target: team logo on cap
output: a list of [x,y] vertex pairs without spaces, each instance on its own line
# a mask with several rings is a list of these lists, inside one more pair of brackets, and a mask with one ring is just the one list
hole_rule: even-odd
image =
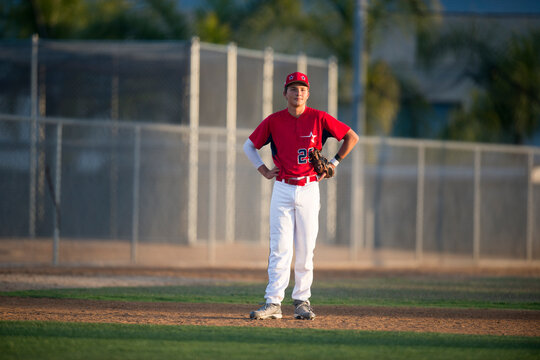
[[[294,76],[292,75],[290,75],[289,78],[289,80],[293,80]],[[306,80],[305,76],[302,75],[300,78],[305,81]]]
[[305,85],[309,87],[309,82],[308,77],[304,74],[297,72],[287,75],[287,76],[284,84],[286,88],[288,85],[289,84],[295,82],[301,82],[305,83]]

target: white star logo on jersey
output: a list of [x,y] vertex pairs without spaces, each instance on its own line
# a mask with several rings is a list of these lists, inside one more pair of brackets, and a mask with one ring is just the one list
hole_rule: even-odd
[[309,138],[307,137],[311,138],[310,143],[313,142],[311,143],[315,143],[315,137],[318,135],[314,135],[311,131],[310,134],[305,136],[299,136],[303,138]]

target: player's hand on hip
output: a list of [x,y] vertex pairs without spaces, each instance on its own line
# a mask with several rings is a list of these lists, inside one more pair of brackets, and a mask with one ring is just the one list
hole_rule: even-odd
[[266,167],[266,165],[261,165],[258,169],[258,170],[265,178],[270,179],[271,179],[278,176],[279,174],[280,169],[276,167],[275,167],[272,169],[271,170]]
[[268,170],[268,172],[264,175],[267,179],[271,179],[278,176],[280,171],[280,169],[276,167],[272,168],[274,169]]

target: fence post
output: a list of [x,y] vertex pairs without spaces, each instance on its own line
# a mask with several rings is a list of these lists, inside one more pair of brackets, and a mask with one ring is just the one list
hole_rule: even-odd
[[37,128],[38,106],[38,70],[38,44],[39,38],[37,34],[33,34],[32,39],[31,66],[31,117],[30,140],[30,151],[29,174],[30,179],[29,190],[29,235],[31,239],[35,238],[36,218],[36,177],[37,155]]
[[416,261],[421,262],[423,258],[423,245],[424,205],[424,186],[425,164],[425,149],[424,144],[420,143],[418,147],[418,171],[417,194],[417,203],[416,226]]
[[363,162],[364,153],[362,136],[358,144],[358,149],[353,150],[351,154],[352,161],[351,176],[351,199],[350,222],[350,258],[352,261],[356,261],[358,257],[358,253],[360,246],[364,241],[364,234],[365,230],[364,226],[365,222],[364,215],[364,179]]
[[[364,44],[367,10],[367,0],[356,0],[354,19],[354,57],[353,66],[354,70],[353,93],[353,122],[360,137],[365,136],[365,89],[367,69],[367,53]],[[352,187],[351,192],[351,236],[350,240],[352,260],[356,260],[359,244],[363,243],[365,231],[364,226],[365,215],[364,210],[364,150],[362,147],[362,141],[359,141],[358,150],[353,152],[353,161],[351,177],[351,183]]]
[[306,74],[307,72],[307,57],[304,53],[300,53],[297,57],[297,71]]
[[140,179],[140,169],[141,127],[136,125],[134,136],[134,157],[133,164],[134,168],[133,181],[133,189],[132,200],[133,204],[132,223],[131,257],[131,261],[134,265],[137,260],[137,251],[139,232],[139,207],[140,203],[139,199]]
[[[327,192],[327,213],[326,226],[327,238],[330,239],[335,240],[336,236],[337,223],[337,180],[326,182]],[[328,60],[328,113],[337,119],[338,107],[338,72],[337,59],[331,56]],[[328,154],[330,157],[338,151],[338,144],[336,141],[328,142]]]
[[[261,120],[265,118],[271,114],[273,110],[273,75],[274,71],[273,58],[273,48],[267,47],[264,53],[263,73],[262,96],[262,116]],[[262,176],[260,178],[261,199],[260,206],[260,229],[259,236],[261,245],[267,241],[269,232],[269,214],[271,187],[272,183]],[[267,164],[272,161],[265,151],[262,155],[263,161]]]
[[55,200],[54,225],[53,252],[53,265],[58,265],[59,261],[59,250],[60,232],[60,228],[61,200],[61,188],[62,166],[62,138],[63,126],[60,122],[58,125],[57,123],[56,146],[55,173],[55,190],[54,192]]
[[[216,133],[212,131],[209,144],[209,182],[208,225],[208,242],[207,251],[209,264],[212,265],[215,263],[216,253],[215,249],[216,239],[216,226],[217,204],[217,169],[218,137]],[[227,212],[234,212],[234,210],[227,207]]]
[[479,261],[480,255],[481,222],[481,150],[478,146],[475,148],[474,169],[474,224],[473,247],[473,259],[476,264]]
[[197,242],[197,212],[198,190],[198,152],[199,148],[198,144],[199,140],[199,104],[200,58],[200,43],[198,38],[194,37],[191,42],[190,53],[190,63],[189,112],[189,163],[190,169],[189,174],[188,197],[188,243],[192,245]]
[[533,250],[533,224],[534,214],[533,191],[533,181],[534,159],[534,153],[531,149],[528,154],[528,185],[527,208],[527,227],[526,250],[526,260],[530,262],[533,258],[532,254]]
[[225,212],[225,243],[231,243],[234,241],[235,233],[235,216],[236,212],[235,199],[236,151],[236,146],[237,138],[236,134],[237,94],[237,46],[232,42],[227,48],[227,91],[226,114],[227,141],[226,154],[227,163],[226,172],[226,200],[227,208],[231,210]]

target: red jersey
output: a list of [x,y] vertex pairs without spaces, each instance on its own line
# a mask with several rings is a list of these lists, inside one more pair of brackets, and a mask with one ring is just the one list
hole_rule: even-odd
[[351,127],[341,122],[325,112],[307,107],[298,119],[291,115],[287,109],[274,113],[264,119],[249,137],[258,150],[270,142],[274,164],[281,170],[277,179],[284,179],[315,175],[315,171],[309,161],[309,153],[313,148],[321,149],[328,137],[334,137],[340,142]]

